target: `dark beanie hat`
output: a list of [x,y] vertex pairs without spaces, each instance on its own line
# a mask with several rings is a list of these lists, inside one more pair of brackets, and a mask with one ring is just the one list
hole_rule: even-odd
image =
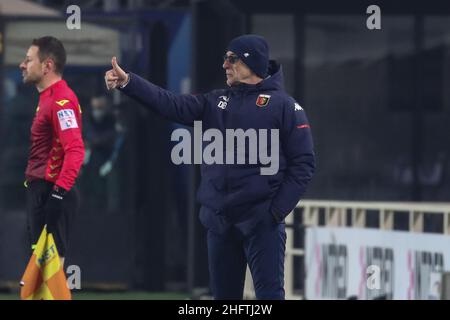
[[268,45],[264,38],[260,36],[256,35],[248,34],[250,35],[243,35],[233,39],[228,46],[227,50],[231,51],[237,55],[249,68],[252,71],[261,78],[265,78],[267,74],[269,62],[269,50]]

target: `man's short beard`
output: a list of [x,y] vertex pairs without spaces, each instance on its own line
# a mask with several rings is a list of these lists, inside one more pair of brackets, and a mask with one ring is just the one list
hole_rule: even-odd
[[24,84],[29,84],[34,85],[40,82],[41,79],[39,78],[35,78],[25,77],[22,79]]
[[233,82],[229,84],[228,81],[226,82],[229,87],[234,87],[240,84],[241,82],[238,80],[237,80],[233,81]]

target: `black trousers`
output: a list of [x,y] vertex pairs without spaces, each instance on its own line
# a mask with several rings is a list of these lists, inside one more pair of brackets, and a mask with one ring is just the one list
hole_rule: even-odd
[[286,239],[285,224],[275,222],[269,212],[265,213],[266,218],[262,220],[251,234],[244,234],[237,228],[233,226],[224,233],[219,234],[209,230],[207,236],[209,266],[211,287],[214,298],[221,300],[242,300],[246,268],[248,264],[252,277],[257,299],[284,300],[285,296],[284,287],[284,264]]
[[[40,179],[28,182],[27,195],[27,224],[28,236],[31,250],[32,245],[36,244],[42,232],[44,225],[48,224],[45,209],[45,205],[53,187],[53,183]],[[74,186],[65,196],[63,200],[63,211],[56,222],[55,230],[51,230],[60,257],[64,257],[66,253],[69,243],[69,238],[72,221],[78,210],[79,204],[79,194],[77,189]]]

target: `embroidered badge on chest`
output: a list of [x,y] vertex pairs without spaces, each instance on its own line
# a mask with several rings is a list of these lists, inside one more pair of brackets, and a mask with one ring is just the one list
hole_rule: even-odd
[[220,95],[219,100],[217,107],[222,108],[220,109],[224,109],[226,108],[229,101],[229,97],[225,96],[221,96]]
[[271,96],[269,95],[264,94],[260,94],[257,99],[256,101],[256,105],[259,107],[266,107],[269,102]]

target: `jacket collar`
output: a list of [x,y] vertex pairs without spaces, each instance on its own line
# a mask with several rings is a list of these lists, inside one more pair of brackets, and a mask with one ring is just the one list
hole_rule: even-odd
[[284,84],[282,66],[275,61],[270,59],[269,66],[269,74],[267,77],[257,84],[252,84],[240,83],[230,88],[231,92],[256,92],[272,90],[284,90]]

